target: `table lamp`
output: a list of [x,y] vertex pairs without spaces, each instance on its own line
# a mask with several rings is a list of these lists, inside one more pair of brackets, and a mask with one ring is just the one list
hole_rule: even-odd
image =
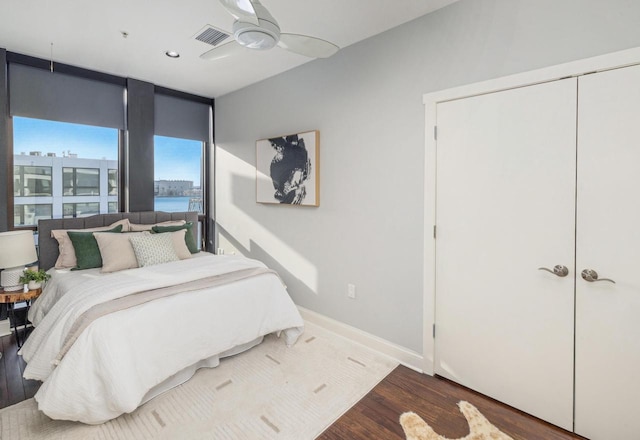
[[6,291],[17,291],[22,290],[23,286],[19,281],[26,265],[37,261],[38,259],[35,248],[33,233],[31,230],[23,230],[19,231],[14,231],[0,232],[0,269],[4,269],[0,274],[0,286]]

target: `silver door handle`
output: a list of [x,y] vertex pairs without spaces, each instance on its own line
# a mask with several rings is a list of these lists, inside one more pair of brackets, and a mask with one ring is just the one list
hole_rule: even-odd
[[567,276],[569,272],[568,268],[562,265],[557,265],[553,267],[553,270],[543,267],[538,268],[538,270],[542,270],[550,272],[559,277],[563,277]]
[[598,275],[596,271],[591,269],[584,269],[581,273],[582,278],[586,281],[590,282],[601,281],[607,281],[615,284],[615,281],[611,279],[605,278],[598,278]]

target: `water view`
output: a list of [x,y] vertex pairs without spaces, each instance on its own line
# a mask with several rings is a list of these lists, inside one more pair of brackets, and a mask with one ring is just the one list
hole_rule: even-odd
[[156,211],[173,212],[184,212],[189,210],[189,201],[193,198],[186,196],[182,196],[178,197],[154,197],[154,208]]

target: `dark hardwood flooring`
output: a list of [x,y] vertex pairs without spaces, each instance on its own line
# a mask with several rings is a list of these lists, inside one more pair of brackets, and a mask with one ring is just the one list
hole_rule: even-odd
[[[469,432],[467,423],[456,404],[461,400],[466,400],[478,408],[494,425],[517,440],[551,440],[584,439],[447,380],[418,373],[400,365],[359,402],[319,436],[321,440],[397,439],[406,440],[398,418],[403,412],[412,411],[418,414],[441,435],[454,439],[466,436]],[[3,355],[0,361],[0,409],[32,397],[38,390],[40,382],[21,378],[26,364],[17,353],[17,345],[13,334],[0,338],[0,349]]]
[[425,420],[438,434],[451,439],[458,439],[469,434],[468,424],[456,405],[461,400],[465,400],[477,407],[489,421],[515,440],[551,440],[584,439],[577,436],[447,380],[418,373],[403,366],[399,366],[359,402],[319,436],[320,440],[398,439],[406,440],[398,418],[404,412],[413,411]]
[[2,358],[0,358],[0,409],[33,397],[39,388],[41,383],[38,381],[22,379],[22,375],[26,364],[22,357],[17,355],[18,347],[13,333],[10,335],[4,336],[0,338],[0,352],[2,352]]

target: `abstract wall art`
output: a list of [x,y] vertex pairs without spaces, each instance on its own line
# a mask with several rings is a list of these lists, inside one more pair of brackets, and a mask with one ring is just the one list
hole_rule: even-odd
[[319,131],[315,130],[301,133],[281,136],[256,141],[257,203],[265,203],[308,206],[319,206]]

